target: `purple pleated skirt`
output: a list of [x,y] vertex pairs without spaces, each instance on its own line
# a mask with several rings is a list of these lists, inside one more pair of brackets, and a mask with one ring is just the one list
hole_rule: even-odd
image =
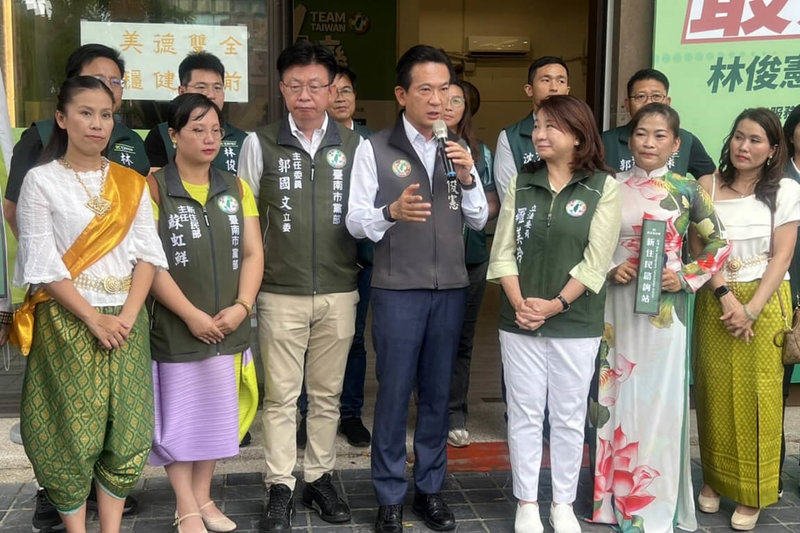
[[152,362],[155,414],[155,427],[153,445],[148,462],[154,466],[163,466],[175,462],[210,460],[234,456],[239,452],[238,432],[239,428],[238,399],[233,355],[222,355],[195,362],[177,363]]

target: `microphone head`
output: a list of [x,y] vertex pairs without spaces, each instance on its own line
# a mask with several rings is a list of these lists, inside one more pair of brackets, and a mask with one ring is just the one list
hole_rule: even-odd
[[433,124],[433,132],[434,136],[438,139],[447,139],[448,131],[446,123],[441,119],[437,119]]

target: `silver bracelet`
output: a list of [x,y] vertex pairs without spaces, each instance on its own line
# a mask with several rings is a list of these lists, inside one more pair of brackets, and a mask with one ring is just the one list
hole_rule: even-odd
[[743,309],[746,315],[750,320],[754,322],[758,319],[758,315],[753,315],[748,308],[746,304],[744,306],[743,304]]

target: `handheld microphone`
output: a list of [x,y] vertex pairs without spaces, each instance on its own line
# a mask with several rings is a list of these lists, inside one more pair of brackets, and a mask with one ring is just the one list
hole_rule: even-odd
[[444,167],[447,179],[451,180],[456,178],[456,172],[452,161],[450,160],[445,151],[448,134],[448,130],[444,121],[438,118],[433,125],[433,132],[438,144],[438,151]]

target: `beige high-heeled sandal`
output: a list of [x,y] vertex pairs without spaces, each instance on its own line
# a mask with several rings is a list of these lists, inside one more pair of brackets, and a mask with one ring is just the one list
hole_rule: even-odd
[[[188,513],[183,516],[179,516],[177,509],[175,515],[175,520],[173,526],[177,528],[177,533],[183,533],[181,526],[181,523],[186,519],[192,517],[199,517],[203,520],[202,514],[198,512]],[[205,527],[204,527],[201,533],[208,533]]]
[[208,531],[216,533],[229,533],[235,531],[237,528],[237,524],[224,515],[222,517],[211,519],[202,514],[202,510],[207,507],[214,504],[213,500],[210,500],[199,507],[204,525]]

